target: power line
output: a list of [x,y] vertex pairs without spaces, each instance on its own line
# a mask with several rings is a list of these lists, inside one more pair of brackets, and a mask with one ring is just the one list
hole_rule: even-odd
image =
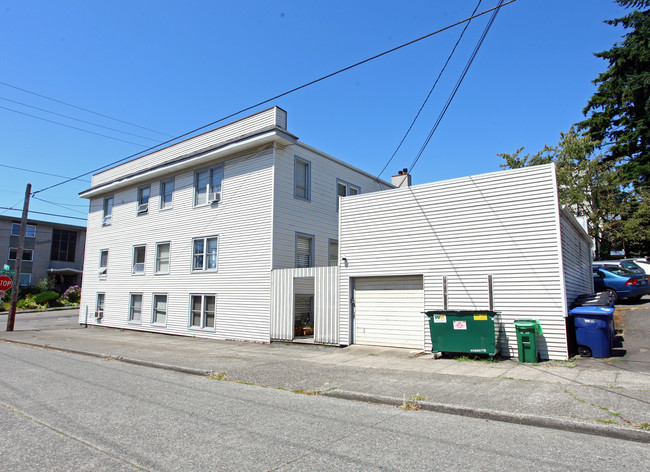
[[[64,215],[48,213],[44,212],[34,211],[30,210],[29,213],[39,214],[57,217],[61,217],[65,218],[81,220],[86,221],[87,219],[88,218],[83,218]],[[0,209],[7,210],[17,211],[21,211],[22,213],[22,209],[17,209],[6,207],[0,207]]]
[[34,92],[0,81],[0,84],[9,87],[43,98],[77,109],[99,116],[106,118],[125,124],[145,130],[149,131],[165,136],[171,136],[171,135],[147,128],[100,113],[71,104]]
[[495,7],[494,11],[479,40],[463,71],[452,92],[426,139],[416,157],[411,164],[409,169],[413,169],[416,164],[423,153],[440,123],[458,90],[481,46],[489,30],[490,29],[499,10],[504,5],[502,0],[500,0],[498,5]]
[[[23,112],[2,106],[0,108],[37,119],[73,129],[96,135],[134,145],[138,146],[142,146],[142,144],[132,142],[113,137],[99,133],[65,124],[55,121],[33,115]],[[82,175],[77,177],[85,176],[86,174]],[[73,178],[71,180],[75,180],[78,178]]]
[[36,200],[56,206],[64,209],[82,214],[87,215],[87,212],[83,212],[72,208],[68,208],[66,205],[49,201],[47,200],[41,199],[35,196],[31,197]]
[[156,141],[155,139],[135,134],[109,127],[94,123],[88,121],[75,118],[68,115],[58,113],[34,106],[30,105],[17,101],[2,97],[0,97],[0,100],[4,100],[13,103],[26,107],[34,109],[62,117],[94,126],[117,132],[144,139],[152,141]]
[[[273,101],[307,87],[374,60],[408,46],[445,31],[466,22],[495,10],[499,6],[484,11],[480,13],[447,26],[433,32],[371,57],[319,78],[307,83],[245,108],[207,124],[139,152],[113,162],[80,175],[77,178],[85,176],[115,165],[142,154],[197,132],[250,110]],[[75,179],[69,179],[36,191],[33,195],[67,183]],[[509,0],[504,6],[513,3],[518,0]]]
[[[70,177],[45,172],[37,171],[30,169],[21,168],[7,165],[0,164],[0,167],[2,167],[23,171],[28,172],[45,175],[51,176],[59,178],[68,178]],[[87,182],[91,182],[90,181],[89,179],[76,179],[74,180],[79,180]]]
[[[428,101],[446,68],[454,54],[458,46],[471,22],[472,21],[467,21],[460,35],[446,61],[439,73],[433,85],[429,91],[425,99],[400,142],[391,156],[379,174],[377,174],[376,179],[378,180],[395,156],[406,139]],[[482,0],[479,0],[471,15],[474,15],[480,6]]]

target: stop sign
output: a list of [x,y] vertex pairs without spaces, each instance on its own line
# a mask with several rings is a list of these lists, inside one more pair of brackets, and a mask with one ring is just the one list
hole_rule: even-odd
[[4,275],[0,275],[0,291],[6,291],[10,289],[12,285],[12,279],[8,276]]

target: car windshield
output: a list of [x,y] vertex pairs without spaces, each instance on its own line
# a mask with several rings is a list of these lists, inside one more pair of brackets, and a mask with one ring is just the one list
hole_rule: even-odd
[[622,267],[628,269],[640,269],[640,265],[639,267],[635,262],[629,261],[622,261],[621,264]]

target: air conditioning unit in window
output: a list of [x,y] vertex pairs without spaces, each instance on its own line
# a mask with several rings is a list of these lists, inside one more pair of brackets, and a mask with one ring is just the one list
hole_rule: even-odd
[[94,317],[97,319],[102,319],[103,317],[103,311],[97,311],[94,313]]
[[208,202],[211,203],[217,203],[221,200],[221,196],[220,192],[210,192],[208,195]]

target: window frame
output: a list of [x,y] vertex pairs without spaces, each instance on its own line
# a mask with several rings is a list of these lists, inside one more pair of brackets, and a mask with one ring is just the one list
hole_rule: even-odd
[[[27,238],[31,238],[31,239],[35,238],[36,229],[36,225],[31,225],[27,224],[26,227],[25,237]],[[19,223],[12,223],[11,232],[11,236],[14,236],[19,237],[20,235],[20,230],[21,224]],[[14,229],[17,228],[16,232]]]
[[[219,250],[219,235],[212,235],[214,236],[198,237],[192,238],[191,268],[191,272],[203,273],[206,272],[218,272]],[[211,240],[216,239],[215,268],[208,268],[208,254],[207,250],[208,246],[208,240]],[[196,268],[195,260],[198,254],[195,248],[196,241],[203,241],[202,264],[202,268]]]
[[[217,293],[189,293],[189,306],[188,329],[192,330],[207,331],[216,331],[217,313]],[[194,297],[201,297],[201,316],[200,325],[198,326],[193,325],[193,301]],[[209,327],[206,326],[206,297],[210,297],[214,299],[213,326]]]
[[[151,184],[146,184],[138,187],[137,192],[137,205],[136,212],[138,216],[148,214],[149,212],[151,196]],[[148,195],[146,197],[146,202],[144,202],[145,197],[144,194],[145,191],[148,191]]]
[[[294,156],[294,198],[310,202],[311,200],[311,162],[305,159],[298,156]],[[300,165],[305,167],[305,179],[304,196],[298,195],[298,189],[303,187],[298,187],[298,166]]]
[[[172,209],[173,207],[173,199],[175,187],[175,178],[171,176],[171,178],[160,180],[159,198],[160,202],[159,203],[159,209],[160,211]],[[166,186],[166,185],[171,184],[171,192],[169,192],[170,200],[168,205],[165,204],[165,196],[168,194],[165,192]]]
[[[193,191],[193,207],[200,207],[209,206],[213,203],[207,200],[209,193],[222,193],[224,174],[224,163],[219,163],[219,164],[199,169],[194,172]],[[208,182],[205,188],[205,202],[199,202],[199,173],[208,172]],[[218,168],[221,174],[218,183],[212,184],[214,173]]]
[[[96,295],[95,314],[95,318],[103,318],[103,317],[105,310],[105,292],[97,292]],[[100,308],[100,296],[102,297],[101,306],[101,311]],[[101,313],[99,316],[97,314]]]
[[[31,285],[32,278],[32,274],[30,273],[22,273],[20,274],[19,287],[23,287]],[[23,277],[28,277],[27,282],[28,283],[23,284],[22,281],[23,281]]]
[[[152,295],[151,318],[150,323],[153,326],[166,327],[168,316],[168,304],[169,298],[168,293],[162,293],[154,292]],[[165,297],[165,303],[164,322],[157,321],[156,316],[156,297]]]
[[[128,323],[133,324],[142,324],[142,315],[144,303],[144,298],[142,292],[133,292],[129,294],[129,304],[128,319]],[[140,297],[139,319],[135,319],[134,316],[135,312],[133,303],[134,297]]]
[[[295,267],[298,268],[314,267],[315,241],[315,236],[309,234],[297,232],[295,234],[295,245],[294,249],[295,255]],[[310,240],[309,255],[309,264],[306,266],[299,265],[298,255],[298,242],[299,238],[305,238]]]
[[[34,260],[34,249],[31,249],[23,248],[23,253],[22,262],[33,262]],[[15,261],[17,258],[17,248],[15,247],[9,247],[8,249],[8,253],[7,260],[10,261]],[[28,251],[31,255],[31,259],[26,259],[25,255]],[[11,254],[12,250],[16,252],[14,258],[11,258]]]
[[[98,273],[99,277],[103,279],[107,277],[108,264],[109,256],[109,249],[101,249],[100,252],[98,268]],[[105,265],[102,265],[103,256],[104,252],[106,255],[106,259],[105,257],[106,262]]]
[[[70,230],[58,228],[53,228],[52,233],[52,239],[50,251],[50,261],[69,262],[75,262],[77,249],[78,232]],[[60,259],[63,244],[63,240],[62,236],[65,234],[68,238],[65,242],[66,248],[65,253],[68,259]],[[58,232],[59,236],[57,243],[58,243],[56,258],[55,258],[53,253],[55,248],[55,232]],[[74,241],[71,245],[70,235],[74,235]]]
[[[114,197],[115,196],[111,195],[103,198],[103,203],[102,207],[103,209],[102,226],[112,226],[112,219],[114,207]],[[110,207],[110,213],[107,213],[108,204],[107,204],[109,200],[111,202]]]
[[[339,244],[338,240],[334,239],[329,239],[328,244],[328,266],[332,267],[335,266],[339,266]],[[332,249],[331,245],[335,243],[337,247],[336,254],[332,254]],[[335,264],[331,264],[334,260]]]
[[[171,263],[171,241],[164,241],[162,242],[156,242],[156,249],[154,263],[154,275],[167,275],[170,273]],[[160,253],[159,248],[164,245],[168,245],[167,258],[167,271],[159,271],[160,261]]]
[[[132,256],[132,270],[131,274],[140,276],[146,274],[146,244],[142,244],[138,245],[133,245]],[[136,262],[136,251],[141,248],[143,249],[143,262]],[[136,264],[142,264],[142,271],[136,271]]]
[[[353,195],[361,195],[361,187],[357,185],[352,184],[344,180],[336,178],[336,207],[339,212],[339,203],[340,197],[347,196],[351,196],[350,190],[355,189],[357,193]],[[346,195],[339,195],[339,185],[345,186]]]

